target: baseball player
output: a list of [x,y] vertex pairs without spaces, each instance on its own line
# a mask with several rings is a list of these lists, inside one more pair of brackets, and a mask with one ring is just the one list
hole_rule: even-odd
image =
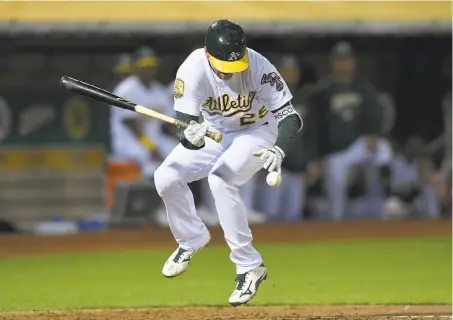
[[[163,157],[169,153],[168,147],[164,149],[165,144],[161,142],[164,138],[161,132],[161,123],[157,120],[145,118],[140,116],[136,113],[123,109],[112,107],[110,115],[111,127],[111,137],[112,155],[119,158],[135,161],[142,167],[142,175],[146,178],[152,178],[154,172],[163,159]],[[164,113],[171,109],[171,100],[166,93],[165,88],[155,80],[156,69],[158,65],[158,60],[153,50],[144,46],[135,52],[133,56],[133,73],[124,79],[114,88],[113,92],[118,95]],[[168,139],[164,142],[174,148],[176,142],[167,142]]]
[[433,172],[429,165],[431,162],[428,156],[423,152],[424,143],[421,137],[415,135],[409,138],[403,150],[393,158],[390,165],[391,171],[390,182],[391,196],[387,201],[387,208],[389,203],[399,203],[399,207],[404,207],[407,213],[415,213],[433,218],[437,218],[440,211],[435,184],[432,178]]
[[[380,213],[383,200],[378,173],[389,164],[392,157],[392,150],[387,140],[382,137],[382,108],[376,88],[366,81],[359,77],[356,71],[356,56],[351,44],[340,40],[333,48],[331,52],[331,61],[332,73],[324,79],[320,81],[309,99],[317,115],[313,117],[318,121],[318,153],[325,156],[325,186],[330,208],[329,211],[335,221],[346,218],[346,212],[351,211],[359,213],[366,210],[362,215],[375,215]],[[353,209],[347,209],[350,204],[348,197],[348,180],[356,180],[354,184],[367,185],[360,189],[360,195],[354,195],[354,198],[362,198]],[[366,182],[360,182],[366,178],[359,174],[353,174],[358,171],[367,171]],[[357,175],[356,179],[350,178]]]
[[[236,266],[236,286],[228,301],[233,306],[245,304],[255,296],[261,283],[267,276],[267,270],[260,255],[252,245],[252,236],[247,219],[247,212],[238,188],[248,181],[261,168],[271,171],[279,170],[282,162],[295,136],[302,126],[302,120],[291,104],[292,94],[274,66],[262,55],[248,47],[243,29],[237,24],[228,20],[218,20],[208,28],[205,38],[205,47],[193,51],[179,68],[176,76],[174,92],[174,107],[177,118],[190,124],[189,128],[178,128],[177,135],[180,143],[164,161],[154,174],[156,187],[165,204],[170,228],[179,246],[165,262],[162,272],[165,277],[175,277],[185,272],[194,254],[210,242],[210,234],[195,210],[194,199],[186,183],[207,177],[213,196],[225,238],[231,250],[230,258]],[[223,138],[219,144],[205,137],[208,128],[222,132]],[[204,123],[198,123],[200,111],[205,119]]]
[[118,56],[117,60],[113,69],[114,76],[116,81],[119,82],[123,80],[127,77],[131,75],[133,71],[133,59],[132,55],[125,53]]

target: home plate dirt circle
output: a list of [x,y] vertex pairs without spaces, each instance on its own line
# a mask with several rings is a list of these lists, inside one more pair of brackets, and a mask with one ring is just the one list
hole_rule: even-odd
[[95,310],[30,312],[25,313],[5,314],[0,319],[5,320],[105,320],[143,320],[147,319],[166,320],[270,320],[319,319],[380,319],[403,318],[412,314],[412,319],[420,318],[433,318],[433,315],[438,315],[434,318],[441,318],[451,314],[451,307],[446,305],[432,306],[402,306],[289,306],[255,307],[209,307],[130,309]]

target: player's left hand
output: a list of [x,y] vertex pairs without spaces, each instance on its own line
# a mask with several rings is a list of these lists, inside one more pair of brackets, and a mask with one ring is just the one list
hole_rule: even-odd
[[195,121],[192,120],[187,128],[185,129],[184,134],[185,138],[193,145],[198,146],[196,147],[201,147],[203,146],[205,142],[204,138],[208,129],[209,125],[207,122],[199,123]]
[[263,168],[271,172],[280,170],[282,162],[285,156],[284,152],[277,146],[272,147],[274,148],[268,149],[262,149],[253,153],[254,156],[259,157],[260,157],[260,159],[264,161]]

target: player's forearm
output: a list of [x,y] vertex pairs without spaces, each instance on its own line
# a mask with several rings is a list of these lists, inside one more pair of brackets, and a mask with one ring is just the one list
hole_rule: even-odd
[[300,120],[299,115],[293,114],[280,121],[278,128],[278,136],[275,145],[279,147],[286,155],[289,151],[293,144],[298,133],[300,126]]
[[138,122],[134,119],[124,119],[123,122],[125,125],[140,142],[144,147],[152,151],[156,151],[156,147],[155,143],[145,136],[142,131],[141,127]]
[[[192,150],[198,150],[204,147],[204,145],[200,147],[198,147],[189,142],[185,137],[184,132],[185,128],[183,127],[178,126],[177,129],[176,134],[177,138],[182,145],[186,148]],[[190,123],[190,121],[194,121],[198,122],[199,121],[199,117],[176,111],[176,118],[181,121],[186,123]]]

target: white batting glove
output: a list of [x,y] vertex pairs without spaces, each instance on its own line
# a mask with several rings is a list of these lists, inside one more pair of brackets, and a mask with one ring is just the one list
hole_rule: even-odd
[[206,122],[201,123],[201,124],[196,122],[192,120],[189,125],[184,131],[184,135],[185,137],[191,144],[197,146],[195,147],[200,147],[204,145],[205,141],[204,139],[209,126],[210,125]]
[[283,160],[285,156],[284,152],[277,146],[272,147],[274,148],[268,149],[262,149],[253,153],[254,156],[259,157],[260,157],[260,159],[264,161],[263,168],[269,171],[269,172],[278,171],[281,169],[281,165]]

